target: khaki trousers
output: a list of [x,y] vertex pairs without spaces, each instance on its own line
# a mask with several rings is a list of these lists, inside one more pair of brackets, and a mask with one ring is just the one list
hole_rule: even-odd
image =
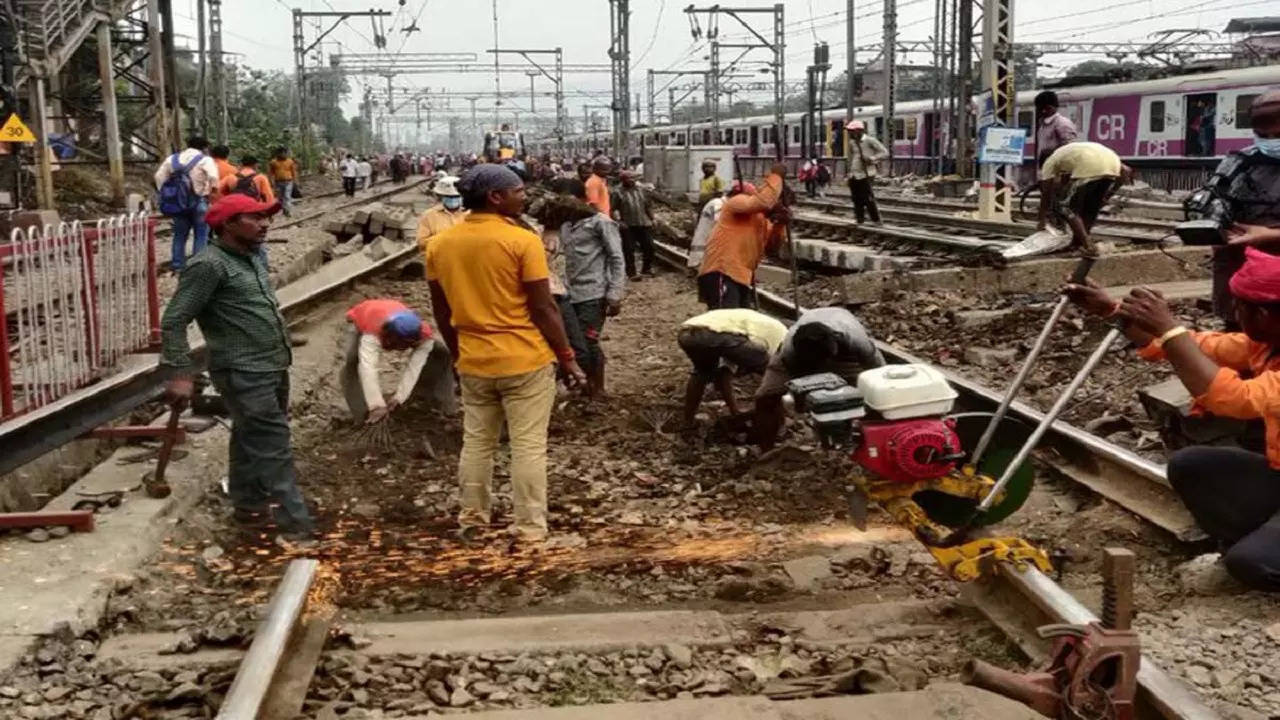
[[551,412],[556,396],[554,365],[549,365],[524,375],[491,378],[462,375],[460,379],[464,422],[463,443],[459,463],[460,501],[459,524],[464,527],[489,524],[491,515],[493,467],[503,421],[506,420],[511,450],[511,476],[516,531],[527,538],[538,539],[546,536],[547,434]]

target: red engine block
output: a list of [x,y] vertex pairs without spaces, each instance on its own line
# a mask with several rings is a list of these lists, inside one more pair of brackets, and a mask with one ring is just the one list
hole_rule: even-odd
[[852,456],[859,465],[883,479],[893,482],[909,483],[941,477],[953,471],[957,461],[952,457],[962,451],[961,442],[954,429],[955,421],[951,419],[927,418],[917,418],[906,420],[862,423],[862,442]]

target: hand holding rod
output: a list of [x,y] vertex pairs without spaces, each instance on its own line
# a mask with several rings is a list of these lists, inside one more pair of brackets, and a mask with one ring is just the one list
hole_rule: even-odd
[[[1032,368],[1047,345],[1049,337],[1065,311],[1069,301],[1065,293],[1059,300],[1007,391],[996,411],[989,422],[971,456],[969,465],[976,469],[995,434],[996,429],[1007,414],[1008,409],[1029,375]],[[1086,255],[1080,258],[1069,281],[1073,284],[1082,284],[1097,260],[1096,256]]]
[[1065,390],[1046,414],[1019,451],[1006,467],[1000,478],[977,507],[977,514],[987,511],[994,503],[995,499],[1002,491],[1048,430],[1065,409],[1083,383],[1102,360],[1107,352],[1123,331],[1118,327],[1111,327],[1102,341],[1078,372]]

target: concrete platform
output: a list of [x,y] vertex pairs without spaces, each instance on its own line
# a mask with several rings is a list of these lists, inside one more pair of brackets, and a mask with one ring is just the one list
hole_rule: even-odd
[[[763,696],[726,697],[639,703],[625,703],[464,713],[473,720],[627,720],[978,720],[1036,720],[1043,717],[1017,702],[976,688],[951,684],[939,684],[921,691],[774,702]],[[427,716],[413,716],[405,720],[426,720]]]
[[[0,672],[8,667],[30,648],[37,638],[66,625],[77,634],[98,624],[110,594],[120,582],[127,582],[138,566],[157,551],[170,526],[196,502],[205,486],[221,477],[223,462],[214,458],[226,457],[227,430],[219,426],[198,435],[188,435],[188,443],[180,447],[190,454],[170,464],[166,477],[174,492],[167,500],[151,499],[139,490],[128,492],[122,505],[111,513],[97,515],[95,530],[37,544],[17,535],[0,543],[0,606]],[[79,498],[77,492],[93,493],[134,488],[153,463],[117,464],[121,457],[138,453],[137,446],[123,446],[46,506],[50,510],[66,510]]]

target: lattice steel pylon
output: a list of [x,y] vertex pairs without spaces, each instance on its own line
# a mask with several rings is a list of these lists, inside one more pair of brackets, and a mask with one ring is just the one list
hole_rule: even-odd
[[611,47],[609,52],[612,63],[613,85],[613,97],[611,105],[613,116],[613,145],[615,158],[625,163],[631,118],[629,81],[630,69],[629,25],[630,14],[629,0],[609,0],[611,15]]
[[[1013,46],[1013,0],[985,0],[983,20],[983,45],[982,82],[984,90],[990,92],[994,114],[994,126],[1013,127],[1015,119],[1015,101]],[[980,177],[979,218],[1012,222],[1011,214],[1015,166],[982,164]]]
[[214,121],[211,126],[216,129],[215,137],[220,144],[228,141],[228,121],[224,58],[222,42],[222,19],[221,12],[222,0],[207,0],[211,61],[211,70],[214,99],[212,110]]
[[896,137],[895,117],[896,111],[896,60],[897,8],[896,0],[884,0],[883,9],[883,31],[885,40],[882,59],[884,80],[882,113],[883,117],[883,135],[881,139],[888,153],[887,162],[888,174],[893,176],[894,148],[894,141]]

